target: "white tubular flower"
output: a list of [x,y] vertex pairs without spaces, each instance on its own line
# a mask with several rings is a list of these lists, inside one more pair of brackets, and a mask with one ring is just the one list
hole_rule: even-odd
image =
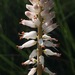
[[31,32],[26,32],[19,38],[21,39],[25,38],[26,39],[36,39],[37,35],[37,32],[35,31],[29,31]]
[[62,54],[54,52],[49,49],[46,49],[43,51],[46,56],[50,55],[51,56],[58,56],[58,57]]
[[38,61],[34,58],[32,58],[22,63],[22,65],[27,65],[34,64]]
[[29,56],[29,60],[30,59],[37,56],[37,51],[38,50],[34,49]]
[[37,15],[40,11],[39,5],[36,4],[32,5],[26,4],[26,8],[30,11],[36,13]]
[[35,23],[31,20],[22,20],[20,23],[24,25],[32,28],[36,28]]
[[53,42],[49,41],[44,41],[44,45],[48,47],[58,47],[60,45],[58,44],[54,44]]
[[36,13],[28,11],[25,11],[25,15],[30,19],[37,18]]
[[49,36],[45,34],[42,36],[43,40],[48,40],[53,41],[51,40],[58,41],[57,39],[53,38],[52,38]]
[[38,3],[38,0],[28,0],[33,4]]
[[40,55],[42,56],[39,56],[40,63],[42,64],[42,67],[44,67],[44,56]]
[[40,8],[38,4],[34,4],[33,6],[35,10],[35,12],[37,15],[40,11]]
[[35,40],[30,40],[26,42],[22,45],[21,46],[17,46],[19,50],[20,49],[27,48],[33,46],[37,43]]
[[45,33],[48,33],[52,31],[59,26],[55,24],[57,23],[55,23],[49,26],[42,26],[43,29]]
[[36,71],[36,68],[32,68],[28,74],[29,75],[34,75]]
[[48,73],[50,75],[56,75],[56,73],[51,72],[46,66],[44,69],[44,72]]

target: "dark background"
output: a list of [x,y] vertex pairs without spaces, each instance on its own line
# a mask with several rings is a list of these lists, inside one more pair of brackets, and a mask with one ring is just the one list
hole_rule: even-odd
[[[24,14],[24,13],[27,9],[25,8],[25,4],[30,2],[27,0],[0,0],[0,75],[27,75],[30,66],[21,66],[21,63],[26,60],[27,60],[28,56],[33,49],[37,47],[28,48],[23,50],[21,50],[21,51],[16,48],[16,45],[20,45],[24,43],[26,41],[28,40],[22,39],[24,40],[19,40],[18,32],[26,31],[30,31],[31,29],[28,27],[23,26],[19,24],[19,23],[22,17],[23,18],[28,19]],[[74,48],[75,44],[74,42],[75,34],[75,27],[74,29],[75,21],[75,0],[54,0],[55,4],[56,19],[57,21],[60,26],[54,31],[49,34],[52,35],[52,36],[57,38],[58,39],[60,43],[60,48],[59,46],[58,51],[62,54],[60,58],[54,57],[46,57],[45,55],[45,66],[46,66],[52,71],[56,73],[58,74],[56,75],[75,75],[75,63],[74,65],[75,61],[75,54],[74,56],[75,50],[75,46]]]

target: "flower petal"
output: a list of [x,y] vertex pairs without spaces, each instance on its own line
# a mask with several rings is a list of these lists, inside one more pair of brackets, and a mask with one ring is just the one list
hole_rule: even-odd
[[28,74],[29,75],[34,75],[36,71],[36,68],[32,68]]
[[29,59],[30,59],[37,56],[37,50],[35,50],[37,49],[33,50],[31,54],[29,55]]
[[40,55],[42,56],[39,56],[40,63],[41,63],[43,67],[44,65],[44,56]]
[[28,11],[25,11],[25,15],[30,19],[35,18],[37,18],[36,13]]
[[36,28],[35,23],[34,23],[30,20],[22,20],[21,23],[22,24],[32,28]]

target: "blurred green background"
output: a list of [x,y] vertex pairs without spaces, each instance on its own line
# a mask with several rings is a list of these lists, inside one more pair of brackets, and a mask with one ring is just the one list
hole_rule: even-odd
[[[27,75],[27,74],[29,70],[30,66],[21,66],[21,63],[26,60],[27,60],[28,56],[30,53],[35,47],[31,48],[29,48],[22,50],[21,51],[16,48],[16,44],[17,45],[23,44],[26,40],[22,39],[24,40],[19,40],[18,32],[26,31],[30,31],[30,28],[29,27],[25,27],[19,24],[21,18],[23,18],[27,19],[27,18],[24,14],[25,10],[28,10],[25,8],[25,4],[30,2],[27,0],[0,0],[0,75]],[[59,28],[58,28],[54,31],[51,33],[49,34],[51,34],[57,38],[58,38],[60,45],[60,47],[58,49],[61,54],[62,54],[60,58],[52,57],[45,57],[46,62],[45,63],[46,67],[47,65],[48,67],[52,71],[57,73],[57,75],[75,75],[75,39],[74,41],[75,35],[75,27],[74,29],[75,21],[75,0],[54,0],[55,4],[54,11],[55,9],[56,14],[56,18],[58,25],[59,23]],[[48,75],[46,74],[45,74],[43,75]]]

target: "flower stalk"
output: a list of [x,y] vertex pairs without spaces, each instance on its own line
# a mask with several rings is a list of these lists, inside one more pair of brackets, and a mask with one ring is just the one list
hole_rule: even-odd
[[[42,75],[42,64],[40,64],[39,56],[43,55],[42,54],[42,48],[39,44],[38,42],[38,47],[37,58],[37,75]],[[41,23],[40,24],[38,27],[38,41],[42,38],[42,18],[40,14],[42,10],[41,5],[40,7],[40,11],[38,15],[38,17]]]

